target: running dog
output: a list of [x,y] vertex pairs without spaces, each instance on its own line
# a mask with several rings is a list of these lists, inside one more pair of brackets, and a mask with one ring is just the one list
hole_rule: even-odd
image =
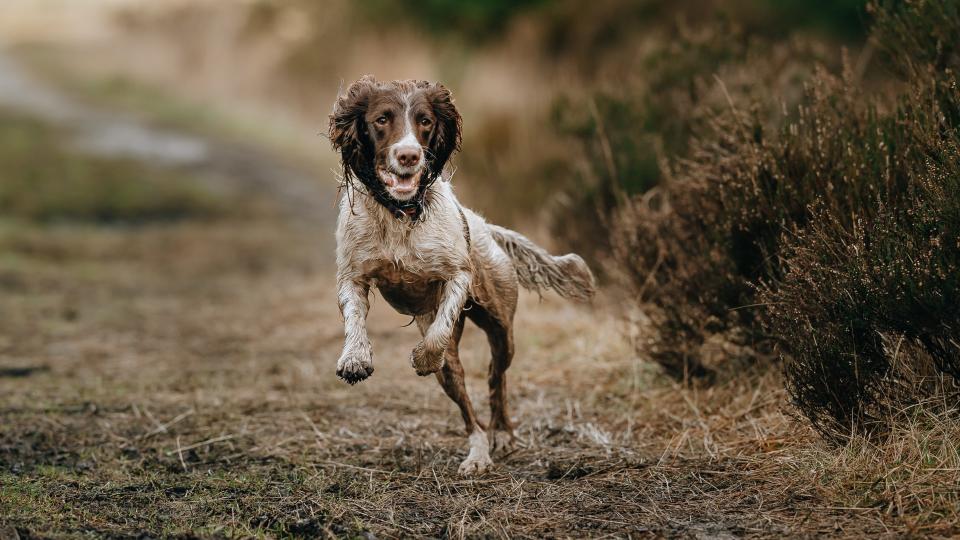
[[[575,254],[552,256],[521,234],[489,223],[459,203],[448,180],[442,177],[445,164],[461,145],[461,118],[450,91],[440,84],[414,80],[383,82],[367,75],[351,85],[336,101],[329,122],[329,139],[342,160],[345,193],[340,202],[337,232],[337,272],[338,300],[345,327],[345,344],[337,365],[337,375],[352,385],[365,379],[374,373],[372,350],[365,325],[370,287],[376,287],[392,308],[415,319],[423,339],[413,350],[409,360],[418,375],[435,374],[447,395],[460,407],[469,441],[469,453],[458,469],[461,475],[480,474],[491,465],[488,432],[496,445],[513,437],[507,406],[505,373],[514,355],[513,321],[519,286],[538,291],[551,288],[568,299],[587,300],[595,293],[594,278],[585,262]],[[491,418],[486,426],[477,419],[466,390],[457,348],[467,318],[486,332],[492,355],[488,376]]]

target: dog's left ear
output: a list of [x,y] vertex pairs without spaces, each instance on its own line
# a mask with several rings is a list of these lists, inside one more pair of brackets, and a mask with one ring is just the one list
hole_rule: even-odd
[[455,151],[460,149],[461,139],[462,119],[453,101],[453,97],[450,91],[440,83],[435,83],[427,91],[427,98],[431,105],[436,119],[436,128],[432,134],[429,148],[432,159],[431,168],[437,174],[441,173],[444,166]]

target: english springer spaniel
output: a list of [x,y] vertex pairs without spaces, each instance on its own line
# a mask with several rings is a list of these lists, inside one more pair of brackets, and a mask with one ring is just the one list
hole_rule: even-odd
[[[539,291],[547,287],[570,299],[587,300],[595,293],[594,279],[586,263],[577,255],[553,256],[517,232],[491,224],[458,202],[449,180],[442,177],[443,168],[460,144],[462,121],[449,90],[442,85],[414,80],[383,82],[368,75],[355,82],[336,100],[329,124],[329,139],[342,158],[344,195],[341,199],[337,231],[337,276],[339,305],[345,326],[345,344],[337,365],[337,375],[352,385],[367,378],[374,372],[371,344],[365,326],[370,288],[375,286],[394,309],[415,319],[423,339],[411,352],[410,361],[418,376],[434,373],[447,395],[459,406],[469,440],[469,454],[459,467],[460,475],[480,474],[492,465],[487,432],[497,447],[514,438],[507,408],[505,373],[515,353],[512,326],[520,286]],[[492,356],[488,374],[491,420],[486,426],[477,419],[466,390],[457,348],[467,318],[487,334]]]

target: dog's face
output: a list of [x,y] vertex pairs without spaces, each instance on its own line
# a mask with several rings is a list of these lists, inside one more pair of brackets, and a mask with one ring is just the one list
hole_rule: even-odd
[[330,116],[329,135],[333,148],[340,151],[346,179],[362,174],[375,175],[390,196],[399,201],[405,201],[415,196],[422,182],[439,174],[450,157],[460,146],[461,118],[453,102],[451,93],[444,86],[423,81],[404,81],[378,82],[371,76],[365,76],[351,85],[338,99]]

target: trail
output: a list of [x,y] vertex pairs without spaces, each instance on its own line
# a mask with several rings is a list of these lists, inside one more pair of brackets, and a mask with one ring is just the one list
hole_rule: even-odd
[[287,217],[329,230],[333,227],[335,190],[331,188],[333,182],[321,182],[318,172],[299,168],[259,148],[165,128],[158,128],[133,115],[116,110],[96,107],[74,98],[34,76],[12,56],[0,47],[0,105],[32,115],[66,130],[74,147],[90,154],[139,160],[149,164],[180,168],[211,184],[246,190],[281,203]]

